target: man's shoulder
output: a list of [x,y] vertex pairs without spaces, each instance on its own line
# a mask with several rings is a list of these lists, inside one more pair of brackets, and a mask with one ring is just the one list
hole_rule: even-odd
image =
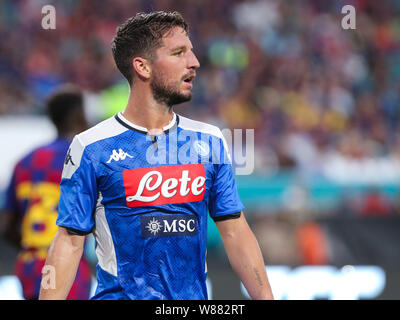
[[76,135],[75,139],[79,140],[80,144],[84,147],[91,145],[94,143],[113,137],[117,136],[124,132],[128,130],[128,129],[120,125],[116,120],[114,116],[100,122],[94,126]]
[[208,123],[191,119],[181,116],[179,116],[179,127],[184,130],[188,130],[193,131],[204,133],[219,137],[219,138],[223,138],[222,132],[221,131],[219,127]]
[[65,158],[64,167],[62,178],[71,178],[74,173],[80,166],[83,158],[87,159],[84,163],[89,163],[98,152],[102,152],[104,146],[100,142],[119,135],[128,130],[122,126],[116,121],[114,117],[111,117],[80,133],[75,136],[72,142]]

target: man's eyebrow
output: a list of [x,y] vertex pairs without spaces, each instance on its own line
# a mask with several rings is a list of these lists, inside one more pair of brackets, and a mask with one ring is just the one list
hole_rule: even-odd
[[[170,52],[173,52],[181,50],[186,50],[189,48],[185,45],[180,46],[176,47],[175,47],[171,49],[170,48]],[[191,48],[188,49],[193,50],[192,46]]]

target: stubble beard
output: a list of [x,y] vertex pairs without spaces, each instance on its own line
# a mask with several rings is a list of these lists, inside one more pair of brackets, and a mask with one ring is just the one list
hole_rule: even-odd
[[158,102],[166,105],[169,107],[178,104],[191,100],[192,94],[189,92],[188,94],[184,94],[179,91],[179,83],[173,84],[167,82],[162,75],[158,74],[151,80],[150,85],[153,95],[154,99]]

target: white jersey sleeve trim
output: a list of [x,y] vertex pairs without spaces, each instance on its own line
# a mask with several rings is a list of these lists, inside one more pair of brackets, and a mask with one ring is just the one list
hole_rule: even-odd
[[83,153],[86,147],[91,144],[98,141],[111,137],[116,136],[128,130],[117,122],[114,117],[112,117],[81,133],[75,136],[71,144],[66,156],[63,170],[62,174],[62,178],[70,179],[75,172],[80,166],[81,161]]
[[101,122],[95,126],[83,132],[78,135],[82,142],[85,147],[95,142],[118,135],[128,130],[128,129],[123,126],[113,117],[108,119]]
[[62,173],[62,178],[70,179],[76,170],[79,168],[84,148],[78,136],[75,136],[72,142],[65,158],[64,165]]
[[101,202],[103,198],[99,191],[99,194],[95,212],[95,228],[93,233],[96,241],[96,255],[98,259],[99,266],[105,271],[109,273],[114,276],[117,276],[117,265],[115,249],[113,240],[111,234],[110,228],[107,221],[104,206]]

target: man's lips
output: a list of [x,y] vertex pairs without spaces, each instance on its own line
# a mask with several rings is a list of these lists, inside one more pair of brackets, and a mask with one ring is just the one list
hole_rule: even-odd
[[191,79],[190,81],[184,81],[185,86],[189,87],[190,88],[194,87],[193,86]]
[[183,77],[183,81],[187,82],[191,82],[195,77],[196,75],[195,73],[191,73],[191,74],[186,75]]
[[196,75],[195,74],[191,74],[186,76],[183,78],[184,83],[189,87],[192,88],[193,85],[192,82]]

